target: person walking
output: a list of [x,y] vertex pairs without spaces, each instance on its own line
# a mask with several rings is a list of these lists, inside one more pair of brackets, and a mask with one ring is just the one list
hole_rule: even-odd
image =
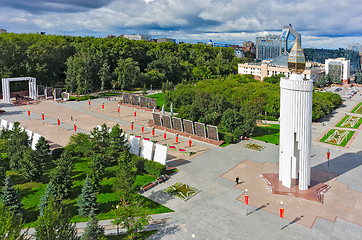
[[236,179],[236,183],[238,186],[239,182],[239,177],[237,175]]

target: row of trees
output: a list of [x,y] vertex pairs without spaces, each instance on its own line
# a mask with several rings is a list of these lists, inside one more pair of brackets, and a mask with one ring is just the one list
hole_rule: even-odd
[[[172,102],[175,111],[179,113],[179,117],[214,125],[233,133],[234,137],[245,136],[250,136],[255,128],[255,119],[266,119],[264,118],[275,120],[279,119],[280,95],[279,83],[281,75],[273,76],[265,79],[263,82],[255,81],[252,75],[231,75],[227,77],[220,77],[216,79],[209,79],[201,81],[196,84],[178,84],[175,91],[170,91],[165,94],[165,103],[169,106]],[[313,95],[313,122],[330,113],[330,111],[341,104],[342,100],[338,94],[314,92]]]
[[0,35],[0,77],[9,77],[32,76],[37,78],[37,83],[52,86],[66,87],[68,91],[77,92],[82,94],[95,89],[124,88],[149,86],[161,87],[162,83],[168,81],[175,83],[194,81],[211,77],[213,75],[226,75],[237,71],[237,59],[232,48],[213,47],[202,44],[177,44],[169,42],[157,44],[153,42],[141,41],[134,41],[118,37],[112,39],[84,37],[55,36],[35,34],[19,34],[8,33]]

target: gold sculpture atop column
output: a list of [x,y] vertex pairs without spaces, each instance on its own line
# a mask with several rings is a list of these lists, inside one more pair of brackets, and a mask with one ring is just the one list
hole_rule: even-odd
[[295,73],[300,74],[305,70],[306,61],[305,60],[305,56],[302,48],[299,41],[299,38],[296,38],[295,42],[290,52],[288,59],[288,68],[291,73]]

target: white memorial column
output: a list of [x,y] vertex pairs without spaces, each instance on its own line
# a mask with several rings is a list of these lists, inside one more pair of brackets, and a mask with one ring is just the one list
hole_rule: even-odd
[[292,188],[292,179],[296,179],[299,175],[299,190],[307,190],[310,184],[310,163],[311,141],[312,107],[312,102],[313,82],[309,80],[303,80],[301,75],[293,73],[289,78],[282,78],[280,84],[281,93],[280,108],[280,145],[279,168],[279,179],[285,187]]

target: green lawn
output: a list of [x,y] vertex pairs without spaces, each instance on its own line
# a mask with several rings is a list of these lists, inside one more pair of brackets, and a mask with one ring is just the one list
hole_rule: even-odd
[[[345,128],[358,129],[359,127],[362,123],[362,117],[360,118],[359,119],[353,127],[347,125],[343,126],[341,126],[345,121],[347,118],[352,117],[350,115],[346,115],[342,120],[335,125],[335,127]],[[352,116],[353,118],[357,118],[358,117],[354,117]]]
[[355,132],[354,131],[342,130],[340,131],[347,131],[349,132],[346,137],[345,137],[341,143],[342,144],[333,143],[329,142],[325,142],[328,138],[329,136],[333,134],[336,129],[331,129],[328,133],[323,136],[323,138],[319,141],[321,142],[329,144],[338,146],[345,147],[349,140],[351,139]]
[[[42,195],[44,194],[46,187],[46,183],[30,182],[26,182],[22,177],[22,176],[12,171],[8,171],[7,174],[11,176],[12,181],[14,185],[18,190],[24,206],[24,215],[25,227],[34,227],[37,218],[39,213],[38,206]],[[97,195],[98,208],[99,208],[97,216],[99,220],[111,219],[114,217],[111,211],[119,202],[121,197],[118,191],[113,189],[113,185],[116,179],[116,166],[106,168],[106,177],[103,178],[100,189]],[[77,207],[76,208],[77,198],[81,192],[81,191],[88,169],[88,160],[85,158],[73,158],[74,167],[73,172],[73,178],[74,182],[72,190],[68,198],[63,200],[62,202],[66,209],[72,217],[71,222],[84,222],[88,220],[88,218],[78,216]],[[169,212],[174,211],[151,200],[140,195],[138,195],[139,199],[144,199],[144,206],[149,210],[150,214],[155,214]],[[137,175],[136,184],[141,186],[145,183],[155,179],[156,177],[145,174],[138,176]],[[50,163],[45,165],[48,172],[51,169],[54,163]],[[42,179],[43,182],[48,182],[48,174],[46,174]],[[46,160],[51,161],[50,157]]]
[[358,104],[351,112],[351,113],[355,113],[362,114],[362,102]]
[[160,93],[156,94],[149,95],[146,97],[155,98],[157,101],[157,107],[160,109],[162,109],[162,106],[165,104],[164,93]]
[[[139,232],[137,238],[135,239],[140,240],[145,240],[158,231],[156,230],[150,230],[152,231],[147,231]],[[120,235],[112,235],[106,236],[106,239],[109,240],[121,240],[130,239],[127,234],[124,234]]]
[[258,126],[256,130],[253,134],[251,138],[254,139],[269,143],[275,144],[279,144],[279,135],[280,125],[274,124],[269,124],[271,125],[262,126]]

